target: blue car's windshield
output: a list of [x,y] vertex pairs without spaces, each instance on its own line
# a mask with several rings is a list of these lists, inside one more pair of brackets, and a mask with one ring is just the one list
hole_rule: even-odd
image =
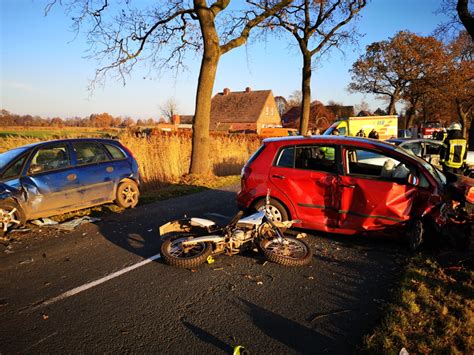
[[19,148],[16,148],[0,154],[0,172],[2,172],[8,164],[18,157],[24,152],[25,152],[27,148],[23,147]]

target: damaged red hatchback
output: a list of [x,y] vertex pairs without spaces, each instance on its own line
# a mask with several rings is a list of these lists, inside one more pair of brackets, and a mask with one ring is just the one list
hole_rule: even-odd
[[416,249],[427,235],[453,234],[452,228],[460,229],[462,242],[468,242],[470,237],[474,195],[474,179],[454,175],[446,176],[430,164],[398,147],[378,140],[336,136],[301,137],[266,139],[242,169],[241,189],[237,197],[239,208],[249,211],[263,208],[268,188],[271,190],[271,210],[274,218],[278,220],[296,219],[302,221],[294,226],[322,231],[349,234],[357,233],[405,228],[412,249]]

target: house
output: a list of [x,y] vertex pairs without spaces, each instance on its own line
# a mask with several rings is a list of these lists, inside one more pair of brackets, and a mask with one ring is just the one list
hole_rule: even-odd
[[262,128],[275,127],[281,127],[281,120],[273,94],[271,90],[262,90],[252,91],[250,87],[246,87],[245,91],[236,92],[232,92],[227,87],[222,92],[217,94],[212,98],[211,107],[211,113],[210,130],[221,132],[251,132],[260,133]]
[[333,104],[335,105],[327,105],[326,108],[333,112],[336,118],[351,117],[355,116],[354,115],[354,106],[345,106],[337,104]]
[[[323,131],[329,127],[333,123],[335,116],[333,112],[325,107],[321,102],[317,101],[313,101],[310,106],[310,116],[308,125],[308,129],[314,130],[318,129],[321,131]],[[283,114],[282,121],[283,127],[294,128],[299,129],[301,112],[301,106],[292,107],[287,111]]]

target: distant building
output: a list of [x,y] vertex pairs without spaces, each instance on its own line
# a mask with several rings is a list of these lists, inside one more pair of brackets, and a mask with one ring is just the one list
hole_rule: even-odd
[[[308,129],[314,130],[318,129],[321,131],[323,131],[329,127],[335,119],[335,115],[332,111],[327,109],[321,102],[317,101],[312,101],[310,108],[310,116],[309,120]],[[282,121],[283,127],[294,128],[299,129],[301,113],[301,107],[299,106],[297,107],[293,107],[283,114]]]
[[222,92],[217,94],[212,98],[210,130],[224,132],[254,132],[259,133],[262,128],[281,126],[281,120],[274,97],[271,90],[263,90],[253,91],[248,86],[245,91],[236,92],[232,92],[227,87]]
[[333,105],[327,105],[326,108],[333,112],[334,116],[337,118],[349,117],[353,117],[355,115],[354,112],[354,108],[353,106]]

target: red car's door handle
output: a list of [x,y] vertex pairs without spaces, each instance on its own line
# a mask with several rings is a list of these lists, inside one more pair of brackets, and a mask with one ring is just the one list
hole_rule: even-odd
[[274,178],[281,179],[285,179],[285,176],[281,175],[273,174],[272,177]]
[[353,189],[357,187],[354,185],[346,185],[342,184],[339,186],[347,188],[352,188]]

